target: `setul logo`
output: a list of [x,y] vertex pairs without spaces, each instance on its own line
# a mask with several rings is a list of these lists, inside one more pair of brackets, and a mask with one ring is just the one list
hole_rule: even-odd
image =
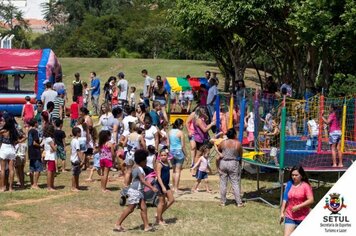
[[336,193],[331,193],[333,194],[329,194],[330,198],[330,201],[328,197],[326,197],[324,209],[327,209],[331,211],[331,214],[338,214],[339,210],[340,212],[342,208],[346,208],[346,205],[344,205],[344,199],[342,196],[340,200],[340,194]]

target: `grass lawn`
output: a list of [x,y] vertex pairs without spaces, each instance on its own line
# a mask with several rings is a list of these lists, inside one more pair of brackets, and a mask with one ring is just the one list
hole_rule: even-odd
[[[119,192],[123,184],[123,180],[117,176],[117,172],[110,173],[111,182],[107,185],[112,192],[104,193],[100,192],[100,181],[89,183],[83,181],[89,176],[89,171],[84,171],[80,177],[80,183],[82,190],[78,193],[70,192],[71,180],[71,172],[59,173],[55,180],[56,192],[46,192],[46,178],[43,174],[40,178],[41,190],[29,190],[29,178],[26,177],[27,189],[11,192],[0,193],[0,235],[114,235],[112,229],[123,208],[119,206]],[[209,178],[213,194],[202,192],[191,194],[189,190],[194,185],[194,179],[189,175],[187,167],[182,176],[181,188],[185,190],[183,195],[176,196],[176,203],[164,215],[169,225],[165,227],[157,227],[155,232],[148,234],[153,235],[263,235],[282,235],[283,227],[278,224],[279,218],[279,209],[269,207],[260,202],[248,201],[246,207],[238,208],[231,204],[224,207],[219,207],[218,176],[213,174]],[[148,70],[150,75],[154,78],[159,73],[162,77],[169,76],[183,76],[187,74],[195,76],[203,76],[205,70],[212,70],[217,68],[210,62],[194,61],[121,59],[95,59],[73,58],[61,58],[60,61],[63,67],[64,81],[67,87],[71,88],[71,82],[74,78],[74,72],[80,72],[83,80],[89,82],[89,71],[96,71],[103,83],[110,75],[115,75],[120,71],[124,71],[130,84],[142,91],[143,79],[140,72],[144,68]],[[136,210],[122,225],[128,229],[127,235],[143,234],[139,210]],[[242,178],[242,192],[246,198],[256,196],[256,175],[244,174]],[[277,173],[261,174],[261,187],[268,188],[275,186],[278,178]],[[263,197],[278,203],[279,197],[279,191],[265,191]],[[316,203],[330,187],[328,184],[315,191]],[[148,211],[149,221],[153,222],[156,208],[150,207]],[[65,122],[65,130],[68,136],[70,132],[68,118]],[[228,195],[228,199],[233,199],[231,190]],[[67,158],[67,168],[71,167],[70,162]],[[69,98],[72,91],[68,89]],[[67,146],[67,157],[69,156],[69,150]],[[327,176],[326,180],[330,181],[330,176]],[[99,181],[98,175],[93,176]],[[204,185],[199,188],[204,189]]]

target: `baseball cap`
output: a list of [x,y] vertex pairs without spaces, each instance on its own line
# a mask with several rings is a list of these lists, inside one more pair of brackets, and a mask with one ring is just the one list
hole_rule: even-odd
[[65,94],[65,90],[64,89],[60,89],[57,91],[58,95],[62,95]]

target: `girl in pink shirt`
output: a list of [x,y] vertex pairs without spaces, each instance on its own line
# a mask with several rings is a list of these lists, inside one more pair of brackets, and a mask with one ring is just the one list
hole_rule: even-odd
[[[335,167],[343,167],[342,155],[341,148],[341,142],[340,144],[341,136],[341,120],[342,112],[340,108],[339,108],[334,104],[332,104],[330,108],[330,113],[328,119],[325,118],[322,113],[322,118],[324,122],[328,125],[329,125],[329,143],[331,147],[332,157],[332,166]],[[337,166],[337,162],[336,157],[338,153],[339,162]]]
[[191,172],[194,173],[194,171],[197,167],[198,169],[196,176],[197,180],[197,181],[195,185],[192,190],[192,192],[198,192],[198,188],[202,180],[204,180],[206,185],[206,192],[212,193],[211,192],[208,182],[208,172],[211,173],[211,170],[208,159],[210,151],[210,149],[208,145],[204,144],[199,150],[202,154],[202,155],[191,169]]
[[310,206],[313,204],[314,200],[312,189],[309,182],[304,169],[300,166],[296,166],[291,169],[290,175],[290,179],[287,184],[284,194],[283,201],[281,209],[280,221],[282,224],[283,220],[285,225],[284,236],[290,236],[295,229],[305,218],[309,214],[310,210]]

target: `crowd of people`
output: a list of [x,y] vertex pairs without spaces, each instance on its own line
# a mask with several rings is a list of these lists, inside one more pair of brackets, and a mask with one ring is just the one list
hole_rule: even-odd
[[[89,169],[89,176],[85,181],[92,181],[96,172],[101,177],[101,191],[108,192],[107,185],[110,171],[120,171],[123,177],[123,186],[128,205],[114,226],[116,231],[123,231],[122,223],[138,204],[145,230],[151,230],[147,218],[147,211],[143,191],[145,187],[158,194],[159,198],[156,219],[157,224],[166,225],[162,215],[174,202],[174,193],[181,194],[180,185],[180,178],[184,163],[190,158],[191,175],[197,178],[191,192],[197,192],[203,179],[206,191],[211,192],[208,181],[208,176],[211,172],[210,161],[210,149],[216,149],[216,165],[220,179],[220,206],[226,205],[227,181],[231,182],[237,207],[245,206],[240,197],[240,188],[242,161],[242,144],[237,141],[240,111],[233,109],[232,123],[227,104],[221,104],[220,111],[216,111],[214,104],[218,95],[218,79],[207,71],[206,76],[209,86],[202,85],[198,91],[187,91],[176,94],[169,94],[164,85],[164,80],[159,75],[153,80],[146,69],[141,71],[144,82],[143,92],[136,98],[136,88],[128,83],[123,72],[109,78],[103,85],[104,96],[101,96],[101,82],[94,71],[90,73],[90,83],[81,80],[79,72],[75,74],[72,84],[72,99],[70,110],[66,109],[68,102],[68,90],[60,78],[53,83],[45,81],[46,89],[34,107],[28,96],[22,112],[23,128],[10,113],[0,113],[0,168],[1,174],[0,191],[14,191],[14,177],[16,173],[20,187],[25,188],[25,171],[26,155],[29,160],[29,173],[32,189],[38,189],[41,172],[47,172],[47,187],[49,191],[55,191],[55,180],[56,172],[67,172],[66,164],[67,154],[70,159],[72,176],[71,191],[80,191],[80,176],[82,171]],[[286,199],[281,215],[286,224],[299,224],[302,217],[293,213],[303,208],[304,216],[312,201],[311,189],[302,169],[294,169],[292,173],[293,186],[288,190],[290,195],[303,182],[306,199],[296,208],[290,205],[296,201]],[[275,137],[279,134],[279,125],[268,111],[272,109],[271,98],[274,98],[277,89],[272,79],[268,78],[263,97],[263,104],[267,114],[262,118],[266,146],[278,147]],[[340,118],[335,107],[328,119],[324,118],[325,123],[332,125],[330,137],[333,153],[333,166],[337,166],[336,157],[338,147],[340,124]],[[170,125],[166,111],[169,95],[174,109],[177,103],[181,110],[190,113],[185,123],[180,117]],[[253,146],[254,132],[254,114],[250,111],[245,118],[245,126],[249,145]],[[235,104],[239,104],[245,93],[245,81],[238,81]],[[71,135],[66,134],[63,130],[64,119],[67,114],[70,118]],[[281,86],[281,93],[288,96],[292,89],[287,83]],[[212,136],[212,130],[216,129],[217,121],[221,132]],[[144,177],[155,174],[155,182],[149,181]],[[71,138],[69,152],[65,147]],[[338,166],[342,166],[342,160],[340,156]],[[92,112],[89,111],[89,102],[92,106]],[[99,117],[93,121],[93,115]]]

